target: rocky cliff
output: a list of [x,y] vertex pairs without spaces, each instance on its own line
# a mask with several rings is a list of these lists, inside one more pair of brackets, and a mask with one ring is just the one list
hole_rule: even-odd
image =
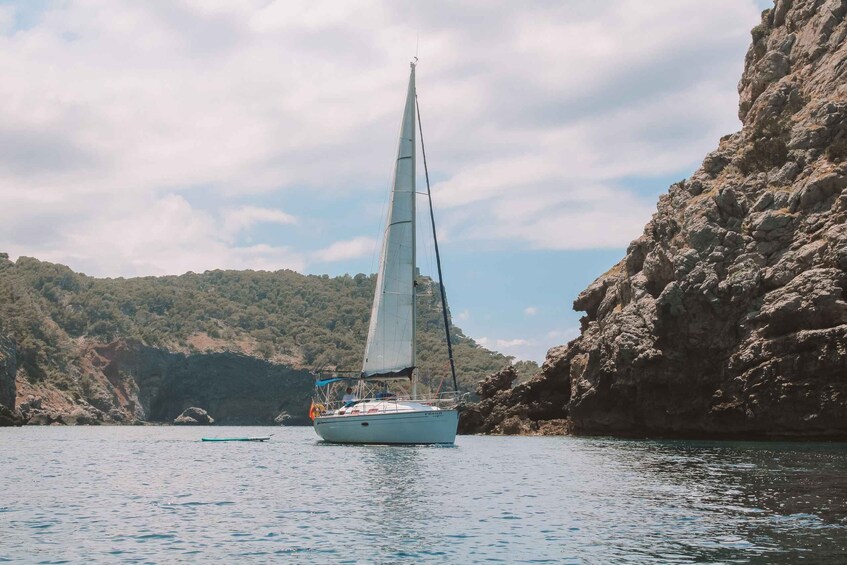
[[167,352],[138,343],[121,341],[92,348],[88,357],[98,368],[115,390],[121,391],[117,402],[131,412],[130,416],[142,420],[170,422],[190,406],[204,407],[219,424],[273,424],[277,419],[299,424],[308,423],[307,413],[315,378],[307,371],[241,354],[228,352],[201,354],[184,354]]
[[505,433],[540,433],[554,419],[573,432],[591,434],[768,437],[847,437],[847,177],[847,0],[777,0],[774,8],[763,12],[761,24],[754,28],[739,87],[741,131],[724,137],[691,178],[671,186],[641,237],[631,243],[623,260],[584,290],[574,302],[574,309],[585,312],[580,338],[550,351],[540,375],[512,389],[502,387],[463,415],[466,431]]
[[121,339],[107,344],[94,343],[85,346],[78,391],[66,392],[44,384],[34,384],[19,378],[18,403],[25,419],[31,424],[84,424],[150,422],[171,422],[187,408],[197,406],[205,408],[219,424],[308,424],[307,413],[314,377],[307,371],[234,352],[218,352],[185,354],[148,346],[134,340]]

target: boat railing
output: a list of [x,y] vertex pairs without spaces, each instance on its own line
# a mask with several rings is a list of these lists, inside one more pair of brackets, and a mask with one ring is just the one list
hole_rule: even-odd
[[376,396],[349,401],[326,401],[318,404],[318,410],[321,414],[332,415],[353,415],[400,412],[409,410],[402,404],[410,402],[435,407],[439,409],[453,409],[467,394],[458,394],[452,391],[415,399],[407,395]]

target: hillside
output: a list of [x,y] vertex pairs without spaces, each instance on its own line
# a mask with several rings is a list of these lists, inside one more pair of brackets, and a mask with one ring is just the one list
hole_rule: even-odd
[[847,437],[847,125],[847,1],[778,0],[754,29],[739,87],[741,131],[724,137],[691,177],[670,187],[641,237],[631,243],[624,258],[577,297],[573,308],[585,312],[581,335],[571,343],[551,350],[540,375],[511,390],[496,390],[464,416],[465,431],[536,433],[552,430],[589,434],[737,437]]
[[[295,272],[213,271],[165,277],[99,279],[76,273],[67,267],[23,257],[14,262],[0,254],[0,334],[13,338],[16,348],[18,405],[37,411],[67,415],[61,421],[75,420],[68,415],[76,411],[79,420],[129,421],[138,420],[168,421],[193,402],[209,410],[218,421],[271,421],[283,411],[298,419],[307,410],[313,369],[359,370],[374,287],[374,276],[305,276]],[[446,350],[437,284],[425,278],[419,292],[419,363],[421,380],[425,387],[448,389]],[[462,387],[469,391],[480,377],[509,363],[509,358],[482,348],[454,327],[454,347]],[[28,396],[40,400],[37,410],[27,403]],[[56,419],[42,414],[43,424]]]

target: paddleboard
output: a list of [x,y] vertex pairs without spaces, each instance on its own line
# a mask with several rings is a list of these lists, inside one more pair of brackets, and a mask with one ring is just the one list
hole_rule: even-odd
[[255,437],[244,437],[222,438],[202,438],[201,440],[205,442],[229,442],[233,441],[248,442],[262,442],[270,440],[270,436],[257,436]]

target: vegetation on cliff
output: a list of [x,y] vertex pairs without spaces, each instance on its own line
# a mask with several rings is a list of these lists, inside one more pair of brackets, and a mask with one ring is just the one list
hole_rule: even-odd
[[[301,369],[354,370],[360,368],[374,288],[374,276],[305,276],[292,271],[209,271],[201,274],[189,273],[180,276],[104,279],[78,274],[67,267],[23,257],[14,262],[0,256],[0,332],[16,340],[18,372],[28,383],[51,386],[89,400],[98,387],[85,356],[92,345],[124,340],[165,351],[191,354],[231,352]],[[425,386],[449,388],[446,343],[437,284],[425,278],[419,288],[419,371]],[[509,363],[510,358],[483,348],[453,326],[453,346],[459,369],[460,386],[470,391],[477,379]],[[532,372],[535,364],[521,365],[525,372]]]

